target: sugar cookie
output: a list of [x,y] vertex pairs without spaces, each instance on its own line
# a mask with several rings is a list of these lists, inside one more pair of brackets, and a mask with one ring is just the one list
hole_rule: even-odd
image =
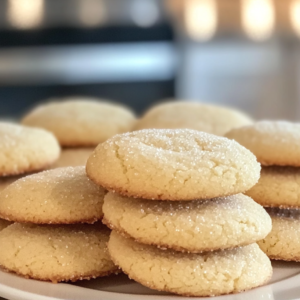
[[130,131],[134,125],[135,121],[135,115],[127,108],[117,104],[112,104],[108,102],[103,102],[96,99],[71,97],[64,99],[64,101],[58,102],[57,99],[50,99],[49,103],[37,107],[27,114],[21,122],[26,125],[44,128],[54,133],[62,146],[68,146],[72,147],[77,146],[81,147],[88,146],[95,146],[116,134]]
[[272,267],[269,259],[259,248],[256,243],[254,244],[229,250],[206,252],[202,254],[190,254],[167,250],[162,250],[152,246],[140,244],[130,239],[125,238],[113,231],[110,237],[108,245],[109,252],[113,261],[132,279],[150,288],[162,291],[165,291],[187,296],[213,296],[239,292],[263,285],[271,278],[272,272]]
[[56,139],[53,134],[42,129],[31,128],[10,123],[0,122],[0,176],[8,176],[21,174],[41,170],[46,168],[55,162],[58,158],[60,154],[60,147]]
[[7,220],[24,223],[49,224],[93,223],[103,218],[102,208],[104,197],[106,192],[103,188],[96,185],[88,179],[85,173],[85,166],[80,167],[71,167],[54,169],[31,175],[20,179],[13,183],[0,193],[0,216]]
[[68,281],[74,281],[99,277],[108,275],[117,271],[117,269],[111,260],[107,248],[107,242],[109,238],[109,230],[98,224],[94,225],[28,225],[15,223],[0,232],[0,242],[1,246],[0,257],[0,265],[7,270],[28,278],[55,282]]
[[182,200],[207,199],[244,192],[257,183],[260,175],[260,165],[252,153],[234,141],[206,133],[187,129],[172,130],[156,129],[149,129],[115,136],[97,147],[87,162],[87,174],[93,181],[109,190],[114,190],[123,195],[148,199],[167,200]]
[[138,121],[135,127],[136,130],[153,128],[162,129],[172,129],[187,128],[206,132],[222,136],[232,128],[247,125],[253,123],[253,121],[250,117],[243,113],[234,109],[231,109],[219,106],[194,102],[182,101],[177,102],[173,101],[171,102],[164,103],[155,106],[146,112],[144,116]]
[[294,261],[300,262],[300,211],[298,210],[272,208],[268,210],[272,219],[272,230],[270,234],[264,239],[258,243],[260,247],[269,257],[271,259],[277,260]]
[[178,251],[198,252],[223,249],[250,244],[262,239],[271,231],[271,219],[264,209],[250,198],[242,194],[215,199],[194,201],[153,201],[123,197],[113,193],[108,193],[105,197],[103,206],[104,218],[103,222],[112,229],[116,230],[132,238],[141,243],[156,245],[162,248],[171,248]]
[[261,176],[258,183],[252,188],[245,193],[253,198],[258,203],[266,207],[294,208],[300,208],[300,168],[288,167],[273,166],[271,167],[263,167],[261,171]]
[[300,123],[294,123],[283,121],[262,121],[251,125],[231,130],[226,136],[227,137],[235,140],[255,154],[259,162],[263,165],[267,166],[271,165],[290,166],[300,166]]

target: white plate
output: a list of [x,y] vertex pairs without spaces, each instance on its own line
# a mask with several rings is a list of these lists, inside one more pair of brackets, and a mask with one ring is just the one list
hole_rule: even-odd
[[[170,300],[174,299],[185,300],[197,299],[198,298],[189,298],[176,296],[165,293],[157,292],[146,288],[130,280],[124,275],[113,276],[89,281],[83,281],[76,284],[54,284],[46,282],[41,282],[22,278],[18,276],[0,271],[0,296],[12,300],[71,300],[153,300]],[[270,284],[244,293],[213,298],[200,298],[198,299],[220,300],[293,300],[300,299],[300,264],[295,263],[273,262],[274,274]]]

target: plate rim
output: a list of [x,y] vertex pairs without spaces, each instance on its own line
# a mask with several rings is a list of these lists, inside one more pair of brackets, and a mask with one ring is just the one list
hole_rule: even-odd
[[[300,272],[276,282],[272,283],[244,292],[240,293],[207,298],[195,297],[192,298],[175,295],[154,295],[134,294],[97,290],[82,286],[78,286],[67,283],[63,283],[53,284],[49,282],[45,282],[32,279],[27,279],[15,274],[0,270],[0,297],[12,300],[30,300],[34,299],[43,300],[66,300],[70,299],[93,300],[97,299],[114,300],[138,300],[145,299],[143,300],[157,299],[172,300],[176,298],[184,300],[199,299],[203,300],[208,299],[223,300],[243,299],[243,295],[251,296],[252,293],[257,295],[264,290],[273,292],[273,294],[279,291],[283,292],[292,287],[299,288],[298,298],[291,298],[295,300],[300,298]],[[36,292],[27,291],[20,288],[23,284],[24,288],[30,281],[29,290],[32,289],[33,285],[38,284]],[[39,292],[45,290],[45,287],[49,292],[49,296]],[[61,297],[62,293],[68,295],[67,297]],[[85,296],[78,298],[81,294],[85,294]],[[87,296],[85,291],[89,291]]]

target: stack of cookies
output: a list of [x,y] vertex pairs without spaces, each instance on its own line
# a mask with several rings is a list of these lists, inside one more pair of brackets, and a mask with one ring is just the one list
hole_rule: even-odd
[[273,226],[270,234],[263,240],[259,244],[261,248],[271,259],[291,261],[300,261],[300,209],[300,168],[300,124],[280,121],[275,122],[267,121],[263,121],[250,126],[243,127],[230,131],[226,136],[235,140],[250,150],[256,155],[259,162],[263,165],[259,182],[251,189],[246,193],[250,196],[257,202],[266,207],[272,219]]
[[260,166],[252,153],[234,141],[197,131],[186,129],[173,130],[154,129],[138,131],[115,136],[97,147],[87,164],[87,174],[94,182],[111,191],[105,196],[103,209],[104,215],[104,223],[113,230],[109,241],[108,248],[112,259],[129,277],[150,288],[190,296],[211,296],[238,292],[262,285],[270,279],[272,272],[270,261],[255,242],[264,238],[271,231],[271,219],[262,207],[241,193],[252,187],[259,179]]
[[[13,182],[26,174],[45,169],[54,163],[58,158],[60,154],[60,148],[56,139],[53,134],[42,129],[38,129],[30,128],[11,123],[0,122],[0,191]],[[10,222],[0,219],[0,230],[8,226]]]
[[53,167],[80,166],[85,165],[88,158],[97,145],[116,134],[126,132],[131,130],[135,122],[135,116],[129,109],[120,105],[114,104],[91,98],[83,98],[73,97],[62,99],[50,99],[48,103],[36,107],[23,118],[22,123],[25,125],[43,128],[48,130],[55,135],[63,148],[61,156]]
[[7,227],[0,232],[0,242],[1,246],[0,259],[0,265],[5,269],[25,277],[55,282],[66,281],[73,281],[94,278],[108,275],[118,270],[111,260],[107,250],[107,244],[110,232],[105,226],[98,222],[103,217],[102,206],[106,191],[89,180],[85,173],[85,167],[75,167],[59,168],[27,176],[14,182],[0,193],[0,217],[9,221],[17,222]]

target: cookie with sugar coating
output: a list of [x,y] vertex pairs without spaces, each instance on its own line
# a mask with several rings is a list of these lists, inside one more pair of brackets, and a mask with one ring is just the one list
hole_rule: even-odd
[[268,282],[272,275],[272,267],[269,259],[259,248],[257,244],[252,244],[244,247],[240,247],[230,250],[207,252],[200,254],[188,254],[175,251],[159,249],[153,246],[140,244],[131,239],[126,239],[113,230],[108,245],[109,252],[113,261],[117,265],[132,279],[152,289],[169,292],[186,296],[213,296],[240,292],[260,286]]
[[270,259],[277,260],[291,261],[295,261],[300,262],[300,211],[298,210],[286,209],[270,208],[266,210],[269,212],[272,219],[272,230],[270,234],[264,239],[258,242],[261,249],[268,255]]
[[135,130],[156,128],[159,129],[174,129],[187,128],[206,132],[222,136],[227,132],[233,128],[242,126],[252,124],[253,120],[245,114],[237,110],[215,105],[184,101],[172,101],[157,105],[146,112],[142,118],[138,120],[135,129]]
[[51,167],[52,168],[68,167],[70,166],[74,167],[79,166],[85,166],[89,157],[92,153],[94,150],[94,148],[90,148],[89,147],[85,148],[67,148],[63,149],[59,158]]
[[102,206],[106,191],[101,187],[93,183],[86,175],[84,166],[80,167],[70,167],[54,169],[31,175],[17,180],[0,193],[0,215],[3,219],[23,223],[48,224],[63,224],[86,223],[93,223],[103,218]]
[[266,207],[294,208],[300,208],[300,168],[290,167],[271,166],[269,167],[262,167],[261,176],[258,183],[252,188],[245,193],[254,199],[258,203]]
[[12,176],[41,170],[45,169],[54,163],[59,158],[60,152],[60,147],[56,139],[53,134],[45,130],[36,128],[31,128],[11,123],[0,122],[0,176]]
[[248,149],[256,155],[257,159],[262,165],[267,166],[275,165],[282,166],[291,166],[300,167],[300,123],[295,123],[284,121],[261,121],[251,125],[245,126],[231,130],[225,136],[236,141]]
[[109,237],[110,231],[100,224],[88,225],[44,225],[22,224],[16,223],[9,226],[0,232],[0,241],[1,245],[0,258],[0,265],[7,270],[18,274],[27,278],[56,282],[67,281],[75,281],[94,278],[109,275],[118,271],[118,269],[111,260],[107,248],[107,244]]
[[266,237],[272,228],[271,219],[263,207],[256,203],[250,198],[242,194],[208,200],[180,201],[153,201],[123,197],[114,193],[109,192],[105,197],[103,207],[104,217],[103,221],[108,227],[134,239],[139,242],[145,244],[155,245],[161,248],[169,248],[179,251],[197,253],[207,251],[224,249],[251,244]]
[[120,194],[127,196],[161,200],[183,200],[210,199],[216,197],[236,194],[247,190],[257,183],[260,175],[260,165],[253,154],[248,150],[234,141],[206,133],[187,129],[168,130],[160,129],[149,129],[118,135],[99,145],[89,159],[87,163],[87,175],[96,183],[109,190],[114,190]]
[[91,98],[70,97],[63,99],[59,103],[58,99],[49,99],[50,102],[36,107],[23,118],[22,123],[26,125],[44,128],[52,132],[57,138],[62,146],[71,147],[84,147],[95,146],[116,134],[131,131],[135,122],[135,116],[129,109],[120,105],[98,100]]

